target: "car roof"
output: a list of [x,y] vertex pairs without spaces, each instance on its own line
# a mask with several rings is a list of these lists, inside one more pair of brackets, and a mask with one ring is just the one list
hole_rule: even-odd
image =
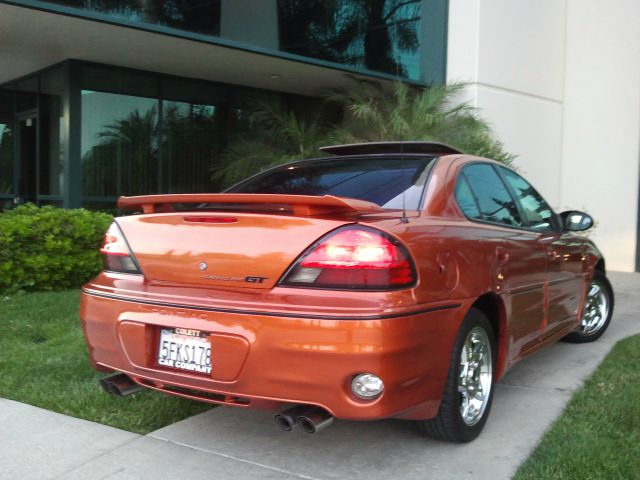
[[440,155],[461,154],[462,152],[448,145],[439,142],[417,141],[389,141],[385,142],[373,142],[349,144],[321,147],[319,151],[340,156],[347,155],[392,154],[423,154]]

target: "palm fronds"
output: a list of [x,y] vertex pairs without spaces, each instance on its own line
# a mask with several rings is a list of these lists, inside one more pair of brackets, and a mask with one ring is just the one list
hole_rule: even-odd
[[361,82],[354,89],[344,92],[333,92],[325,96],[328,104],[340,104],[345,115],[340,125],[331,124],[322,110],[308,111],[303,114],[297,113],[274,97],[261,97],[253,101],[248,108],[250,119],[250,130],[256,132],[249,138],[246,134],[233,140],[214,169],[213,178],[225,186],[270,166],[317,155],[319,146],[343,143],[401,140],[437,141],[449,144],[466,153],[492,158],[509,165],[516,156],[505,151],[502,144],[492,136],[490,124],[480,117],[478,109],[466,102],[458,101],[466,85],[455,84],[421,88],[410,87],[401,82],[396,82],[391,90],[386,90],[376,84]]

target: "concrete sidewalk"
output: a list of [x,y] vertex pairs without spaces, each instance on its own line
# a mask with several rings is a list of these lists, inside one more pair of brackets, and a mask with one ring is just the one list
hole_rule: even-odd
[[506,479],[511,477],[521,462],[528,457],[549,425],[561,414],[572,393],[597,366],[618,340],[640,332],[640,274],[613,273],[609,274],[616,293],[616,304],[613,322],[606,334],[594,344],[580,345],[559,343],[515,366],[498,386],[491,416],[481,436],[471,444],[453,445],[422,438],[407,422],[387,421],[364,423],[338,421],[330,428],[316,435],[306,435],[298,429],[288,433],[277,430],[269,413],[229,408],[217,408],[143,436],[68,417],[0,398],[0,479],[154,479],[249,479],[253,478],[352,479],[440,479]]

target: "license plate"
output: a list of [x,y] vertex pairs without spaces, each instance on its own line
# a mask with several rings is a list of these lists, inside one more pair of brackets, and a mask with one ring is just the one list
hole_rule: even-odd
[[207,339],[205,333],[196,330],[182,329],[171,329],[161,328],[157,360],[159,365],[186,371],[198,373],[210,374],[212,370],[211,361],[211,344]]

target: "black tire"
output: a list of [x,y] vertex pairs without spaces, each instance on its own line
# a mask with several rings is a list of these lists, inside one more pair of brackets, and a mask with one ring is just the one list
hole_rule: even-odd
[[[479,435],[485,424],[491,408],[495,388],[496,356],[496,341],[493,329],[484,312],[475,308],[471,308],[464,320],[458,332],[453,350],[442,400],[438,413],[434,418],[427,420],[421,420],[416,422],[420,431],[428,436],[441,440],[460,443],[471,441]],[[462,383],[462,356],[465,345],[471,334],[482,338],[481,330],[485,336],[480,343],[486,339],[486,347],[491,351],[484,354],[491,360],[490,376],[485,374],[485,381],[490,381],[481,391],[489,387],[489,393],[482,402],[483,407],[477,413],[477,417],[470,421],[467,414],[467,419],[463,418],[462,410],[471,388],[467,389]],[[467,394],[461,393],[460,388],[464,388]]]
[[[613,290],[610,283],[603,272],[596,270],[589,288],[580,325],[578,329],[564,337],[563,340],[570,343],[586,343],[595,341],[602,336],[610,324],[613,312],[614,304],[614,297]],[[598,310],[603,307],[605,310]],[[604,301],[604,308],[602,305]]]

